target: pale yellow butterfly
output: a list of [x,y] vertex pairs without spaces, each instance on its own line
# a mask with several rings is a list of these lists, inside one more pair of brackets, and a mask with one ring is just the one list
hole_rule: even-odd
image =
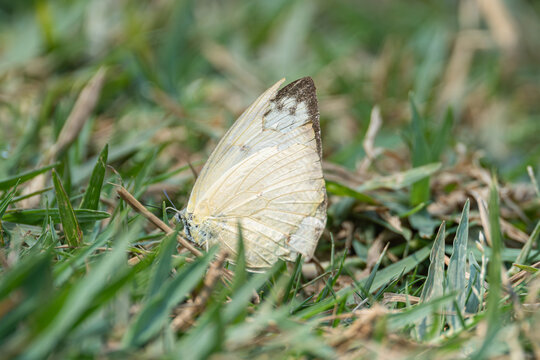
[[314,83],[310,76],[295,81],[278,91],[285,78],[279,81],[260,96],[238,119],[220,141],[204,166],[194,186],[187,207],[180,213],[186,237],[194,242],[207,247],[217,244],[224,246],[234,255],[236,251],[240,225],[244,243],[247,268],[254,271],[270,267],[279,259],[294,261],[299,253],[311,259],[326,223],[326,194],[321,163],[321,144],[318,108]]

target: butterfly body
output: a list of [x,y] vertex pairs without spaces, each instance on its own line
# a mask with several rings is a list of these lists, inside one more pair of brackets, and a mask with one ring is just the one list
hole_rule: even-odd
[[220,141],[199,175],[186,208],[181,214],[186,235],[191,240],[207,247],[217,244],[227,247],[233,255],[236,251],[240,225],[245,248],[247,267],[252,270],[268,268],[279,259],[294,261],[299,253],[310,259],[326,223],[326,195],[321,164],[321,146],[317,103],[313,81],[309,78],[302,78],[277,91],[283,79],[263,93],[240,117]]

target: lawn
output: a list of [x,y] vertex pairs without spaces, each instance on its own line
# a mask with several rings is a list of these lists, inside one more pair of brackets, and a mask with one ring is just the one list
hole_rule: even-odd
[[[239,358],[399,359],[403,358],[448,359],[464,358],[531,359],[540,355],[540,255],[540,2],[523,0],[399,1],[305,0],[247,1],[165,0],[147,2],[94,0],[90,1],[1,1],[0,14],[0,354],[1,359],[132,358],[230,359]],[[324,175],[328,200],[328,219],[313,259],[278,263],[264,272],[247,272],[242,240],[231,263],[221,249],[200,247],[186,240],[175,210],[185,208],[197,175],[226,130],[262,92],[283,77],[289,83],[306,75],[314,78],[320,112]]]

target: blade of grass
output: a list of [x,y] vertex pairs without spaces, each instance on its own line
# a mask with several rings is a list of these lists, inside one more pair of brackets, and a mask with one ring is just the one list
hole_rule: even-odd
[[183,301],[197,284],[202,281],[206,270],[209,264],[215,255],[216,249],[211,249],[213,250],[189,264],[184,265],[175,277],[169,280],[162,285],[162,289],[144,303],[142,308],[126,331],[123,341],[124,346],[128,348],[141,345],[157,334],[163,327],[168,320],[168,317],[173,306]]
[[[388,266],[381,270],[377,272],[373,281],[371,288],[376,289],[384,285],[400,274],[404,274],[410,271],[428,257],[430,253],[430,248],[425,247],[401,260],[393,264]],[[359,281],[359,282],[364,288],[367,283],[368,279],[364,278]]]
[[[425,135],[425,127],[423,118],[420,115],[414,102],[412,94],[410,94],[409,98],[412,116],[411,128],[412,140],[412,147],[411,151],[412,155],[412,163],[413,167],[422,166],[430,162],[430,157],[431,155]],[[410,202],[412,206],[420,204],[429,200],[429,177],[426,177],[413,183],[410,192]]]
[[480,266],[478,264],[472,253],[473,252],[469,252],[469,279],[468,283],[466,304],[465,311],[470,314],[474,314],[478,312],[480,308],[482,302],[482,298],[479,296],[482,292],[481,285],[482,287]]
[[382,260],[386,254],[389,244],[390,243],[387,243],[379,257],[370,274],[363,286],[366,293],[368,293],[364,295],[368,296],[371,291],[374,280],[379,268],[382,261]]
[[[447,274],[448,286],[448,290],[457,293],[457,297],[456,302],[459,308],[450,307],[450,312],[463,312],[465,308],[465,303],[466,295],[465,291],[466,287],[466,275],[467,265],[466,261],[467,253],[470,202],[468,199],[465,204],[453,243],[453,252],[450,260]],[[460,329],[461,327],[459,320],[456,315],[448,315],[447,318],[451,327],[456,331]]]
[[333,194],[338,196],[349,197],[353,198],[361,202],[371,204],[376,204],[378,203],[375,199],[368,195],[355,190],[343,185],[336,182],[327,180],[326,183],[326,188],[329,193]]
[[[4,307],[0,314],[0,342],[4,342],[10,335],[16,337],[18,324],[26,319],[37,310],[50,298],[52,289],[51,282],[52,278],[50,268],[51,258],[51,254],[44,252],[35,254],[23,258],[12,268],[2,274],[2,280],[0,283],[0,303]],[[9,306],[9,311],[4,310]]]
[[[444,289],[443,285],[445,276],[444,271],[444,250],[445,228],[445,221],[440,226],[433,245],[430,255],[430,263],[426,280],[423,286],[420,298],[422,302],[427,302],[440,297],[444,294]],[[433,318],[436,314],[431,314],[422,319],[417,328],[420,339],[425,339],[426,335],[435,333],[437,336],[440,332],[440,328],[436,331],[430,331],[430,329],[434,324],[441,324],[441,321],[435,322]]]
[[191,359],[195,360],[200,359],[208,359],[210,355],[219,349],[224,340],[225,336],[224,326],[221,314],[222,310],[220,306],[214,306],[205,312],[201,319],[198,320],[198,325],[187,335],[180,340],[174,350],[174,354],[173,358],[182,359]]
[[51,165],[46,166],[20,174],[1,180],[0,181],[0,191],[4,191],[12,187],[17,183],[21,184],[41,174],[58,166],[60,164],[56,163]]
[[246,311],[246,307],[250,302],[254,293],[258,290],[270,279],[278,273],[282,266],[282,262],[277,262],[272,268],[263,273],[256,273],[231,295],[231,301],[227,304],[223,310],[223,321],[226,323],[231,323]]
[[[528,258],[534,244],[539,237],[540,233],[540,221],[538,221],[533,231],[524,245],[515,261],[516,264],[525,265],[528,263]],[[508,273],[512,275],[520,271],[515,267]],[[1,216],[1,211],[0,214]]]
[[501,256],[502,240],[500,225],[498,188],[497,187],[497,181],[494,177],[490,191],[490,197],[488,206],[489,212],[489,225],[492,247],[492,253],[489,259],[488,270],[489,291],[488,294],[486,315],[487,325],[487,329],[485,337],[481,347],[476,354],[476,358],[483,358],[487,357],[489,348],[492,344],[497,334],[503,325],[500,320],[501,312],[500,305],[502,285],[501,272],[503,265]]
[[105,145],[99,156],[95,166],[92,172],[89,183],[79,208],[86,209],[97,210],[103,182],[105,175],[108,153],[108,145]]
[[364,192],[383,188],[385,189],[398,190],[411,185],[431,175],[440,169],[441,163],[437,162],[416,167],[412,169],[387,176],[375,178],[367,181],[355,190],[359,192]]
[[173,232],[164,237],[161,241],[153,267],[146,296],[150,298],[156,295],[162,286],[167,282],[172,266],[172,256],[176,250],[177,241],[176,240],[177,232]]
[[454,120],[453,112],[451,108],[449,108],[446,113],[444,120],[436,136],[436,140],[431,144],[432,158],[434,160],[439,160],[443,152],[449,141],[452,131]]
[[290,299],[293,299],[296,294],[296,291],[292,291],[294,285],[298,283],[298,280],[302,273],[302,257],[299,253],[294,264],[293,270],[290,275],[289,281],[285,287],[284,295],[282,301],[279,303],[288,303]]
[[[40,209],[20,210],[22,209],[7,210],[2,218],[2,221],[30,225],[40,225],[47,216],[51,216],[54,222],[56,223],[60,222],[60,210],[57,208],[53,208],[49,209]],[[102,211],[98,211],[83,209],[74,209],[73,211],[76,217],[78,223],[92,222],[102,220],[110,217],[109,213]]]
[[73,273],[88,262],[91,255],[96,251],[98,247],[101,247],[111,240],[118,230],[111,223],[106,229],[97,236],[96,240],[91,243],[91,245],[79,248],[73,253],[71,258],[57,264],[54,269],[53,272],[55,280],[55,286],[59,287],[64,283],[69,280]]
[[[62,339],[83,313],[92,303],[93,298],[106,283],[111,274],[115,272],[118,267],[125,266],[126,251],[129,244],[129,240],[133,238],[135,233],[139,231],[140,227],[131,225],[131,230],[122,237],[116,241],[114,249],[110,252],[106,253],[98,263],[94,266],[87,276],[83,278],[67,293],[67,297],[61,309],[53,309],[57,312],[52,319],[43,325],[37,336],[24,351],[22,357],[26,359],[40,359],[46,357],[51,351]],[[43,310],[47,313],[47,307]]]
[[10,203],[13,198],[16,191],[18,184],[19,186],[19,181],[17,181],[15,185],[11,191],[6,195],[4,196],[0,202],[0,220],[1,220]]
[[410,326],[420,321],[431,314],[439,311],[452,302],[456,294],[453,292],[427,302],[418,304],[409,308],[405,311],[398,313],[389,315],[388,320],[388,326],[390,330],[400,330],[407,326]]
[[239,221],[237,225],[238,229],[237,248],[236,252],[235,265],[235,274],[231,288],[233,293],[242,286],[244,285],[247,279],[246,268],[245,248],[244,245],[242,229],[240,222]]
[[55,170],[53,168],[52,175],[53,183],[55,188],[58,205],[60,220],[62,224],[66,241],[71,246],[77,246],[81,244],[82,240],[82,232],[77,221],[74,211],[69,199]]

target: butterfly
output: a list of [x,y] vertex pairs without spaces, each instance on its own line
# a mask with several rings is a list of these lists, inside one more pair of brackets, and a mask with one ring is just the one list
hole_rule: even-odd
[[205,164],[194,185],[186,208],[179,213],[184,225],[184,233],[189,240],[207,248],[216,244],[226,247],[231,255],[236,253],[240,231],[244,243],[246,266],[250,271],[260,271],[272,266],[278,259],[294,262],[300,253],[307,259],[311,258],[326,224],[326,207],[327,199],[321,163],[322,155],[318,107],[314,82],[310,77],[303,77],[278,90],[285,79],[279,81],[263,93],[237,120],[219,142]]

